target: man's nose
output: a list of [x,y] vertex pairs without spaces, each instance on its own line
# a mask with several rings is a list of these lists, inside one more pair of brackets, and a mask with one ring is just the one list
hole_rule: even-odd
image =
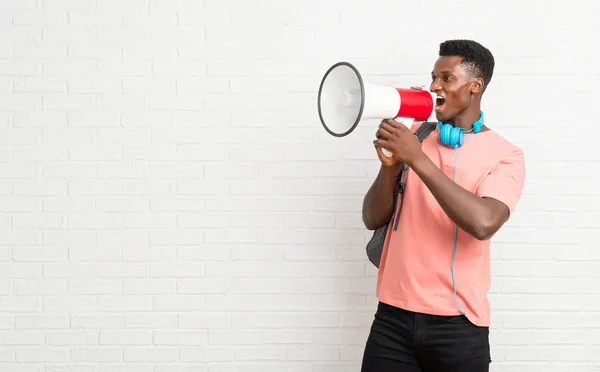
[[439,83],[437,79],[435,79],[431,82],[430,86],[430,90],[431,92],[435,92],[440,89]]

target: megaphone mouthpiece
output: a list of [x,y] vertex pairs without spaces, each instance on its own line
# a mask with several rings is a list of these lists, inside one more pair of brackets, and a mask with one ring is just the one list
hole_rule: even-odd
[[416,121],[427,121],[431,116],[434,111],[434,104],[436,99],[431,93],[420,88],[413,87],[409,89],[403,88],[396,88],[400,97],[400,107],[396,117],[407,118],[412,118]]

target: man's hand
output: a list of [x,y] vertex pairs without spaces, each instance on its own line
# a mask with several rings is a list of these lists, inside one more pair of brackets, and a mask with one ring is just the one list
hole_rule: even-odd
[[[376,134],[377,139],[374,142],[379,158],[384,165],[392,166],[400,162],[404,162],[410,166],[423,154],[419,141],[417,136],[408,129],[407,126],[392,119],[386,119],[382,121]],[[382,148],[387,150],[393,154],[392,158],[386,157],[382,152]]]

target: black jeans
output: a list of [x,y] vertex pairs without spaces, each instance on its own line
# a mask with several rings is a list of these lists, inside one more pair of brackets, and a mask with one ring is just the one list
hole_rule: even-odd
[[380,302],[365,346],[361,372],[488,372],[490,363],[489,328],[474,326],[465,316],[438,316],[416,313],[397,308]]

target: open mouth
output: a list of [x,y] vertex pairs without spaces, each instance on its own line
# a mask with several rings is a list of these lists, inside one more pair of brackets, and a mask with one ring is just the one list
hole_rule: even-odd
[[445,98],[441,96],[437,96],[436,99],[436,110],[438,110],[444,105],[446,100]]

